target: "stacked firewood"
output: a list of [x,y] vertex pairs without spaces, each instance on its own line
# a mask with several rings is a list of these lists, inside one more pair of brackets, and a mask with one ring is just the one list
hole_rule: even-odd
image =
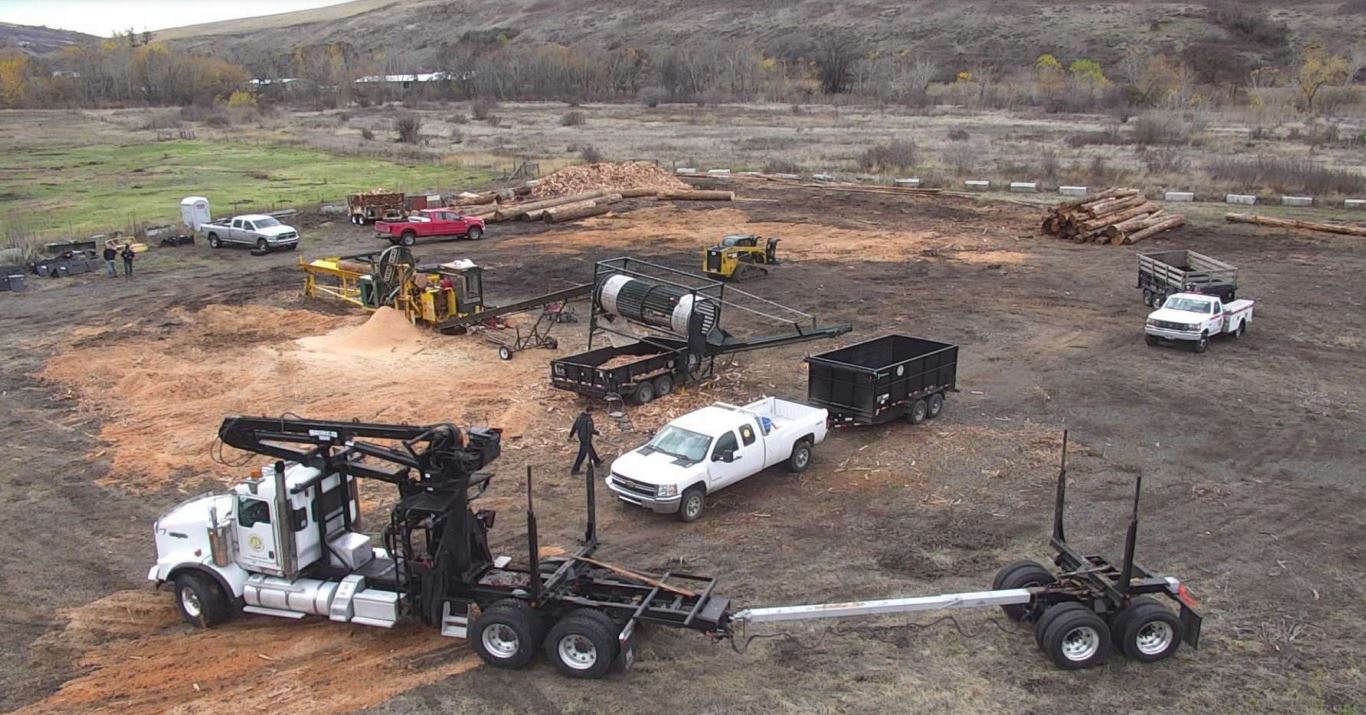
[[1102,192],[1077,199],[1050,209],[1042,225],[1043,233],[1079,243],[1131,244],[1184,224],[1184,215],[1165,213],[1161,207],[1150,201],[1137,189],[1113,188]]

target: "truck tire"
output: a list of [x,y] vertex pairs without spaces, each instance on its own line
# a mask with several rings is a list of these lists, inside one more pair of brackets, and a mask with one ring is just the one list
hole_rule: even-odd
[[1112,647],[1110,630],[1103,619],[1083,605],[1081,609],[1070,609],[1058,613],[1045,628],[1040,639],[1042,649],[1059,668],[1066,670],[1078,670],[1097,666],[1104,662]]
[[1145,343],[1150,346],[1157,346],[1160,341],[1156,336],[1150,335],[1145,335]]
[[547,656],[561,674],[574,678],[589,679],[600,679],[609,673],[616,658],[618,645],[617,636],[619,629],[614,621],[600,611],[584,608],[572,612],[552,627],[545,641],[545,648]]
[[681,522],[688,523],[694,522],[701,516],[705,509],[705,490],[699,486],[694,486],[684,491],[679,506],[677,514]]
[[925,420],[928,413],[928,403],[923,399],[918,399],[914,403],[908,416],[909,421],[914,425],[922,423]]
[[402,232],[399,243],[404,246],[411,246],[415,244],[416,235],[414,231],[409,230]]
[[1196,342],[1194,346],[1194,351],[1197,353],[1204,353],[1208,349],[1209,339],[1208,332],[1202,332],[1201,336]]
[[228,598],[218,583],[206,574],[191,570],[178,574],[173,580],[177,608],[186,622],[201,628],[210,628],[227,620],[231,613]]
[[476,227],[471,227],[467,233],[467,239],[477,241],[483,239],[483,229]]
[[268,243],[265,238],[259,238],[256,243],[256,250],[260,253],[266,253],[269,249]]
[[942,413],[944,402],[944,397],[942,393],[935,393],[929,397],[927,405],[927,418],[932,419],[936,418]]
[[1135,599],[1131,604],[1114,617],[1111,629],[1112,637],[1121,652],[1131,659],[1146,663],[1164,660],[1174,655],[1179,648],[1184,637],[1184,625],[1178,616],[1169,609],[1152,599]]
[[1061,603],[1057,603],[1050,606],[1045,605],[1042,612],[1035,621],[1035,634],[1036,646],[1043,648],[1043,635],[1055,619],[1067,611],[1076,610],[1091,611],[1090,607],[1077,601],[1066,601]]
[[472,624],[468,639],[483,661],[494,667],[508,669],[520,668],[528,664],[533,658],[544,637],[544,626],[541,616],[519,599],[504,599],[494,603],[488,608],[482,611]]
[[632,396],[637,405],[645,405],[652,401],[656,396],[654,383],[647,380],[640,382]]
[[1236,340],[1241,338],[1245,332],[1246,324],[1246,320],[1240,322],[1237,328],[1231,334],[1232,339]]
[[217,234],[215,233],[210,233],[207,238],[209,244],[211,248],[216,249],[220,248],[222,244]]
[[660,376],[654,380],[654,389],[656,398],[666,396],[672,392],[673,386],[673,380],[671,376],[666,374]]
[[[1048,569],[1035,561],[1023,560],[1010,563],[998,570],[993,582],[992,590],[1006,590],[1048,585],[1053,583],[1057,580]],[[1001,606],[1003,611],[1007,617],[1014,621],[1031,620],[1038,616],[1037,608],[1027,604]]]
[[789,472],[798,474],[807,470],[810,466],[812,451],[812,447],[809,441],[805,440],[801,440],[795,444],[787,462],[787,468]]
[[497,350],[498,356],[501,360],[508,361],[512,359],[513,355],[511,350],[508,346],[499,346]]
[[1152,303],[1152,293],[1149,289],[1144,289],[1142,295],[1144,304],[1151,307]]

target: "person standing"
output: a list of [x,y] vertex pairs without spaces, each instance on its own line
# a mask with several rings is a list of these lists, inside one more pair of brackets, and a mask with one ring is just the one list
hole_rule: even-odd
[[[126,243],[121,252],[124,268],[124,274],[126,278],[131,278],[133,271],[133,266],[135,253],[131,245]],[[111,263],[111,271],[112,269],[112,261]]]
[[592,416],[593,406],[588,404],[575,420],[571,428],[569,438],[570,442],[577,436],[580,444],[578,454],[571,470],[571,475],[581,475],[581,467],[586,457],[591,458],[593,467],[599,466],[602,462],[595,450],[592,441],[593,437],[600,434],[595,427]]
[[102,254],[107,266],[107,272],[109,277],[117,277],[116,260],[118,253],[112,245],[106,244]]

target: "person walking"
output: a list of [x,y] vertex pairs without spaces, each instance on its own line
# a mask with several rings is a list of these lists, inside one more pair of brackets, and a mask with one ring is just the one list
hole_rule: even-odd
[[575,420],[571,428],[569,438],[570,442],[577,436],[580,444],[578,454],[571,470],[571,475],[578,475],[582,473],[581,468],[586,457],[590,458],[594,467],[598,466],[603,462],[595,451],[592,441],[594,436],[601,434],[596,430],[592,417],[593,407],[589,404]]
[[[133,272],[133,268],[135,253],[131,244],[125,244],[121,252],[124,268],[124,274],[126,278],[131,278]],[[111,263],[111,271],[112,269],[112,261]]]
[[112,245],[106,244],[102,254],[107,266],[107,273],[109,277],[117,277],[116,260],[118,253]]

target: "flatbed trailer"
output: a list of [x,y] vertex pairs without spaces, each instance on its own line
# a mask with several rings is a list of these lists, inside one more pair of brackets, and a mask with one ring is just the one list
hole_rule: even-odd
[[946,393],[957,389],[958,346],[947,343],[901,335],[887,335],[881,337],[808,357],[808,403],[828,409],[832,426],[874,425],[905,417],[915,424],[937,417],[942,411]]
[[1178,249],[1138,255],[1138,281],[1136,287],[1142,290],[1144,303],[1155,309],[1159,308],[1170,294],[1188,292],[1217,295],[1226,303],[1236,299],[1237,281],[1237,269],[1232,265],[1190,250]]

